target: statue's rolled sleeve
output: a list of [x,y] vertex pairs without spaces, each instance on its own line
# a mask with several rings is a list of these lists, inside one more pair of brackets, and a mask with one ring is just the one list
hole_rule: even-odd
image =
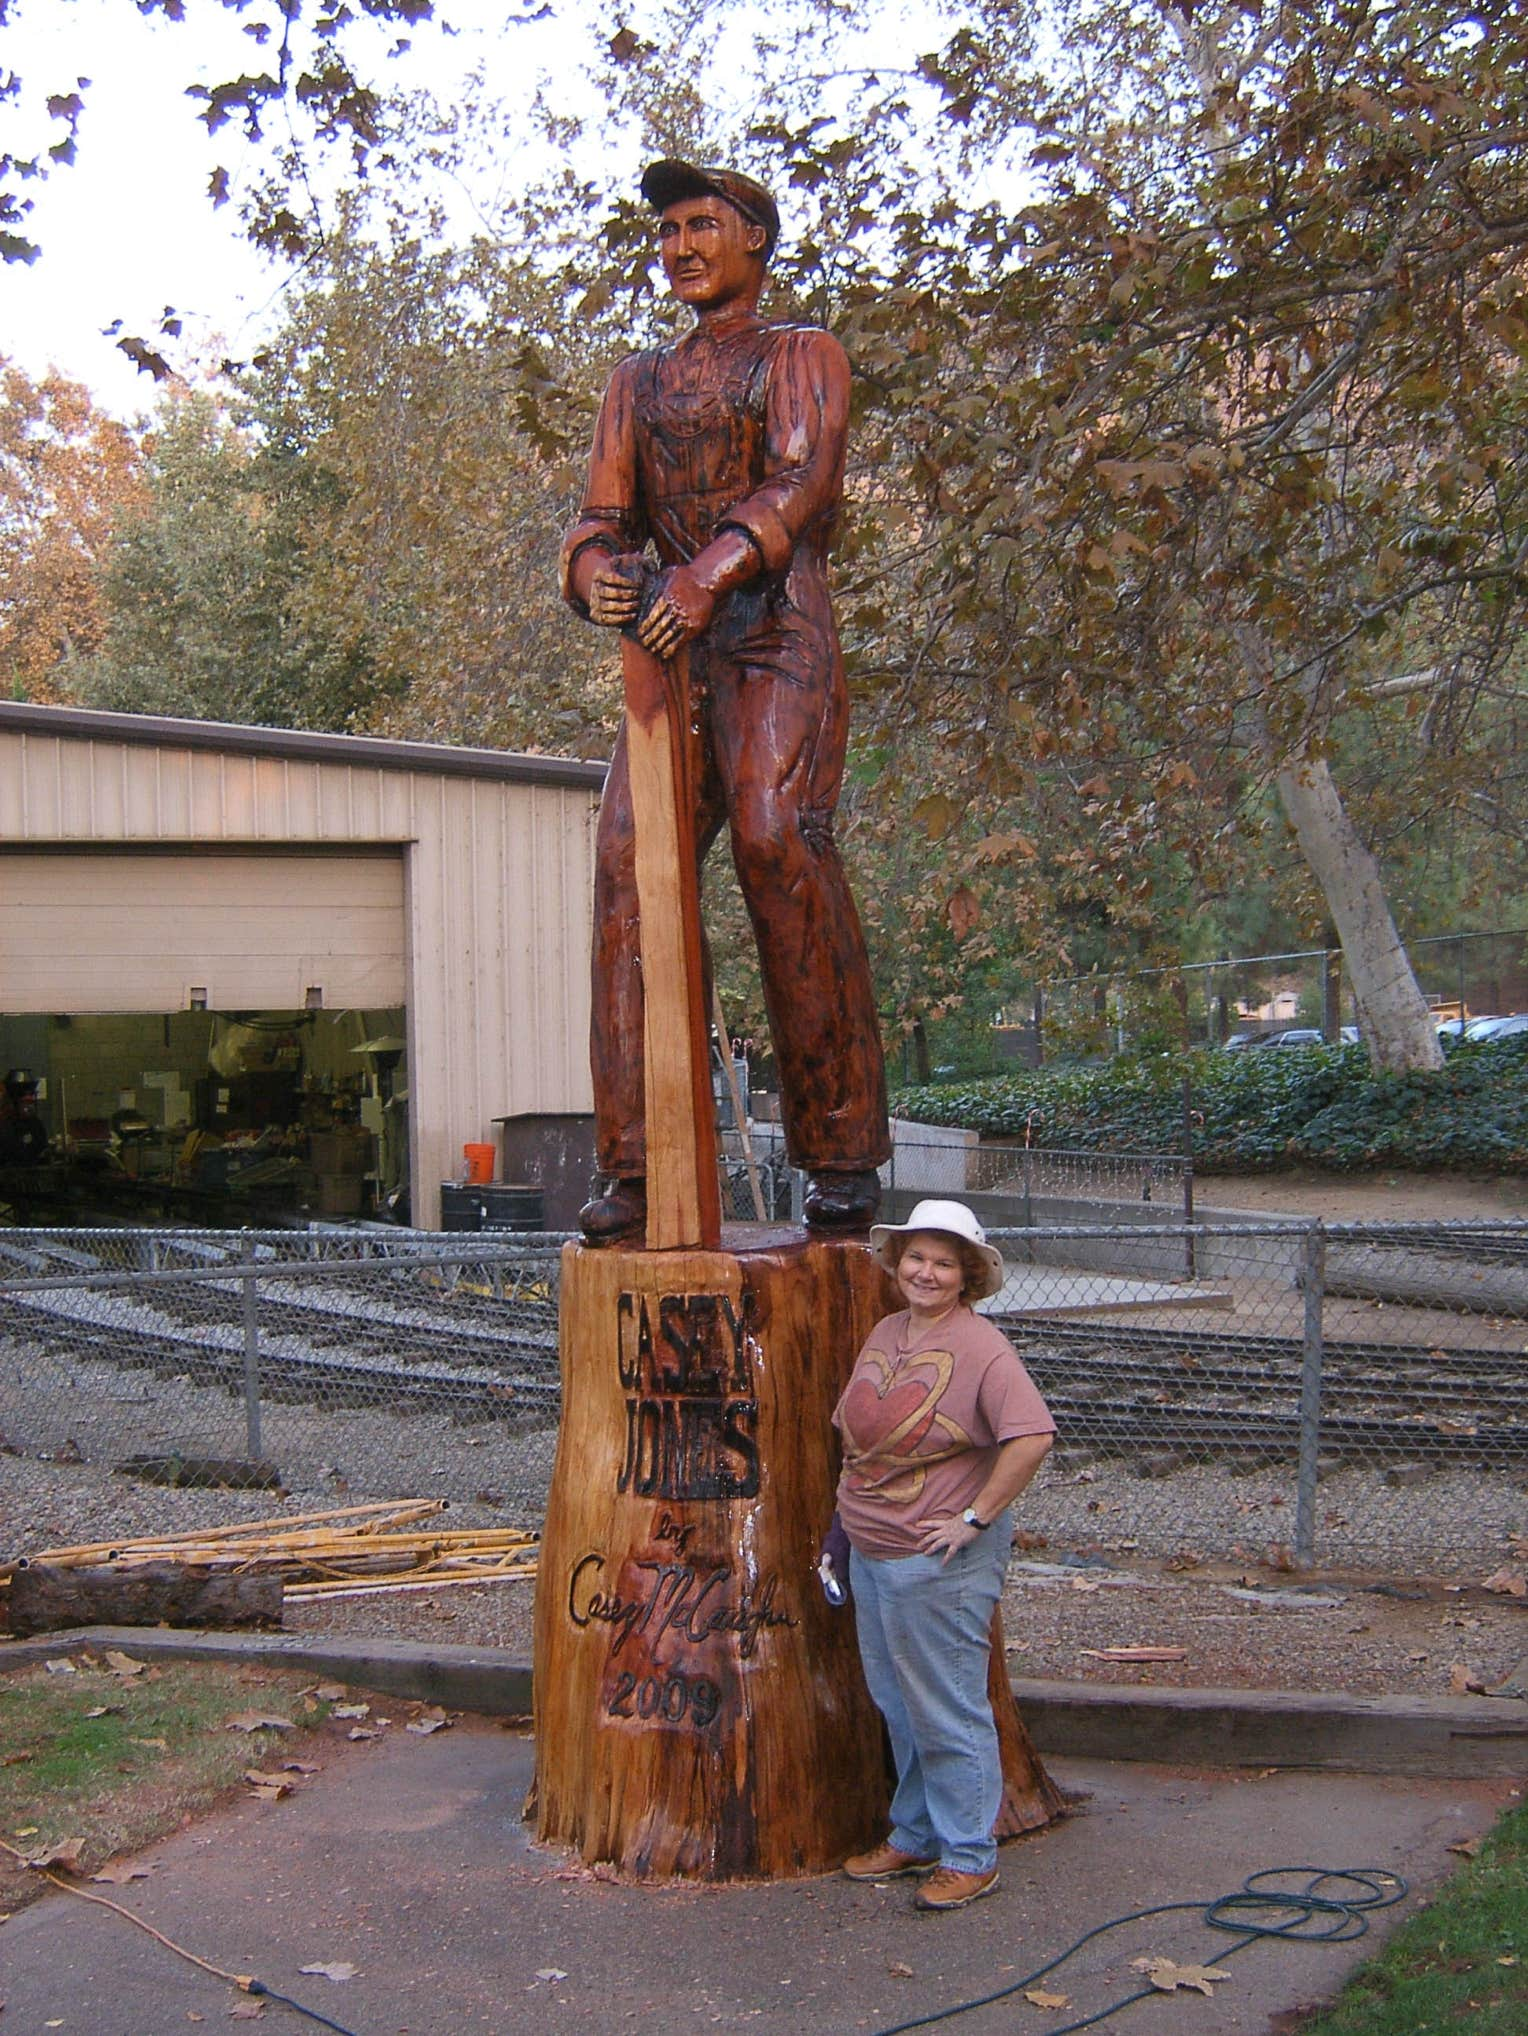
[[757,489],[728,509],[724,522],[748,532],[768,571],[784,570],[802,534],[819,518],[835,514],[841,496],[850,393],[850,368],[843,348],[833,336],[820,330],[800,329],[789,333],[776,354],[767,381],[764,461],[766,479]]
[[584,619],[590,619],[587,605],[574,582],[574,569],[582,553],[595,548],[612,555],[640,551],[648,539],[648,523],[641,504],[630,362],[618,368],[604,396],[597,421],[579,517],[563,540],[560,558],[560,585],[563,599]]

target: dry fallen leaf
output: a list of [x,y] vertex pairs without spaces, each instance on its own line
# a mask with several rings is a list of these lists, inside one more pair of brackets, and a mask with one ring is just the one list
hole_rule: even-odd
[[331,1963],[313,1963],[299,1968],[300,1974],[324,1977],[335,1983],[346,1981],[355,1976],[358,1970],[352,1962],[333,1962]]
[[1504,1567],[1485,1580],[1483,1588],[1494,1593],[1510,1595],[1517,1598],[1528,1597],[1528,1576],[1522,1571]]
[[321,1764],[297,1759],[282,1761],[281,1766],[282,1771],[303,1775],[313,1774],[321,1771]]
[[373,1727],[356,1725],[351,1727],[347,1736],[351,1741],[368,1741],[378,1739],[381,1735],[379,1730]]
[[71,1874],[79,1870],[80,1859],[86,1843],[85,1838],[76,1836],[61,1841],[37,1853],[28,1856],[25,1863],[30,1868],[39,1869],[52,1868]]
[[257,1769],[245,1770],[244,1778],[258,1799],[268,1801],[278,1801],[292,1792],[294,1785],[285,1775],[278,1773],[267,1773]]
[[13,1827],[11,1836],[22,1838],[33,1836],[37,1834],[40,1828],[34,1824],[30,1824],[20,1827]]
[[265,2007],[263,2001],[246,2000],[236,2002],[228,2008],[229,2019],[256,2019],[264,2017]]
[[143,1674],[147,1667],[146,1663],[117,1650],[108,1650],[105,1655],[105,1662],[113,1673],[127,1679]]
[[1473,1858],[1477,1856],[1481,1847],[1481,1841],[1479,1837],[1472,1837],[1449,1845],[1446,1849],[1450,1852],[1468,1858]]
[[35,1749],[21,1749],[0,1755],[0,1768],[25,1764],[35,1758]]
[[[65,1659],[50,1659],[45,1664],[46,1673],[57,1675],[72,1674],[78,1673],[77,1665],[72,1661]],[[54,2024],[47,2026],[58,2026]]]
[[125,1714],[122,1706],[113,1704],[93,1706],[84,1713],[86,1719],[93,1720],[107,1716],[120,1716]]
[[887,1965],[887,1970],[890,1975],[903,1978],[910,1978],[914,1976],[913,1969],[905,1964],[898,1962],[893,1962]]
[[122,1885],[148,1877],[151,1869],[124,1862],[106,1867],[90,1877],[94,1883]]
[[1180,1965],[1170,1958],[1159,1956],[1145,1956],[1131,1960],[1132,1968],[1144,1973],[1154,1988],[1165,1991],[1173,1991],[1179,1988],[1194,1988],[1209,1997],[1212,1993],[1211,1982],[1228,1980],[1231,1976],[1221,1969],[1195,1964]]
[[1025,1989],[1025,1998],[1035,2006],[1046,2009],[1062,2009],[1070,2004],[1069,1997],[1063,1994],[1054,1994],[1039,1988]]
[[162,1752],[168,1752],[167,1741],[161,1737],[136,1737],[130,1736],[130,1743],[151,1750]]
[[442,1707],[430,1706],[421,1712],[418,1717],[408,1722],[405,1729],[409,1732],[425,1736],[450,1727],[454,1721]]
[[1499,1955],[1495,1961],[1499,1966],[1511,1968],[1518,1966],[1519,1960],[1516,1955]]
[[253,1710],[237,1714],[225,1721],[225,1729],[235,1730],[248,1733],[266,1729],[285,1731],[295,1729],[292,1720],[276,1714]]
[[566,1970],[552,1967],[538,1969],[535,1974],[535,1979],[555,1983],[566,1979],[570,1976]]
[[1457,1695],[1485,1693],[1485,1684],[1482,1676],[1461,1659],[1454,1663],[1450,1672],[1450,1691]]
[[371,1709],[369,1703],[360,1702],[358,1703],[337,1703],[333,1705],[330,1716],[340,1719],[358,1719],[368,1717]]
[[342,1700],[345,1696],[345,1689],[343,1685],[331,1682],[321,1684],[316,1687],[314,1693],[319,1699],[330,1702],[336,1702]]

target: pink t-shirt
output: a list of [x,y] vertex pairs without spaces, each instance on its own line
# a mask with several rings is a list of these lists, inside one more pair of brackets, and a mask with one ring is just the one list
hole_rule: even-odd
[[963,1304],[919,1335],[911,1336],[909,1310],[886,1317],[871,1331],[832,1418],[842,1437],[844,1464],[837,1495],[838,1510],[850,1542],[862,1555],[895,1559],[916,1553],[920,1529],[934,1519],[959,1513],[974,1502],[990,1474],[999,1446],[1018,1437],[1054,1433],[1055,1423],[1011,1342],[991,1323]]

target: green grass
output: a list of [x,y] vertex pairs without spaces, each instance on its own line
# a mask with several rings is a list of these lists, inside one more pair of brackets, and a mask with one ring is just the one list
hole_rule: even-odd
[[[302,1731],[229,1731],[225,1721],[242,1711],[263,1710],[290,1718],[300,1727],[319,1722],[328,1707],[303,1694],[299,1678],[259,1669],[183,1663],[156,1664],[131,1679],[112,1673],[100,1658],[80,1655],[75,1674],[50,1673],[41,1665],[0,1676],[0,1840],[28,1854],[75,1837],[84,1838],[83,1869],[87,1876],[121,1853],[135,1850],[178,1828],[240,1783],[244,1770],[291,1756]],[[46,1881],[0,1851],[0,1911],[47,1890]]]
[[1528,1804],[1503,1816],[1474,1859],[1462,1866],[1431,1905],[1402,1924],[1382,1953],[1352,1978],[1331,2008],[1301,2029],[1300,2036],[1432,2036],[1467,2031],[1469,2036],[1521,2036],[1528,2027]]

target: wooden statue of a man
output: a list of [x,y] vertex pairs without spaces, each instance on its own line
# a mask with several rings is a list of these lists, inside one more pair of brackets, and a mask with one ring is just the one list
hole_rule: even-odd
[[[633,630],[646,651],[666,660],[687,649],[690,723],[699,744],[693,781],[696,854],[702,859],[724,824],[758,945],[789,1158],[809,1174],[804,1217],[814,1229],[850,1231],[868,1226],[879,1200],[876,1168],[890,1155],[883,1058],[863,937],[832,832],[845,755],[848,698],[825,572],[842,493],[850,372],[840,343],[815,326],[763,323],[756,308],[780,224],[770,192],[741,173],[664,159],[646,169],[641,193],[658,216],[659,250],[670,289],[696,314],[694,328],[678,341],[629,357],[616,369],[600,409],[581,514],[562,546],[564,598],[593,623]],[[601,1189],[581,1213],[584,1236],[596,1245],[635,1237],[646,1219],[643,1000],[632,813],[623,730],[602,801],[597,845],[591,1042]]]

